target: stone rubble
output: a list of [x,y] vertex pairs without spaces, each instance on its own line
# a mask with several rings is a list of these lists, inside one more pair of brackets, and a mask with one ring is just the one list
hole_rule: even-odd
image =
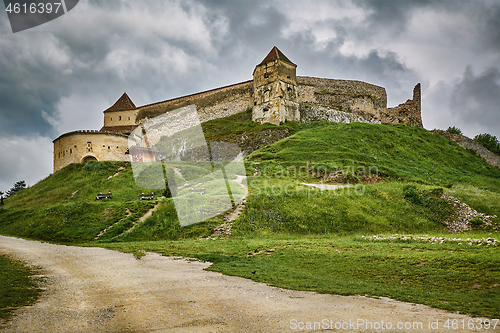
[[492,216],[481,213],[478,212],[456,198],[444,192],[441,197],[452,203],[456,210],[456,213],[451,221],[445,221],[446,225],[447,231],[452,232],[459,232],[473,229],[470,222],[473,218],[478,217],[483,221],[483,225],[495,229],[497,227],[493,225],[491,221],[493,219],[497,216]]
[[364,239],[374,241],[395,241],[399,240],[406,241],[412,241],[435,244],[452,243],[458,243],[458,245],[467,244],[471,246],[473,245],[480,246],[482,245],[487,246],[498,246],[500,242],[496,239],[491,237],[485,238],[483,237],[479,239],[469,238],[443,237],[423,235],[424,236],[407,235],[403,235],[396,234],[389,236],[381,236],[377,235],[369,236],[360,236]]

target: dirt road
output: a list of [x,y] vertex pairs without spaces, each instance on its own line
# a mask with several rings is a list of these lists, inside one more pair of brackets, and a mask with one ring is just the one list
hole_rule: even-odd
[[[47,282],[43,285],[47,289],[35,305],[17,310],[15,318],[4,327],[0,332],[218,332],[448,332],[481,332],[485,330],[448,330],[443,326],[448,318],[469,321],[469,317],[429,308],[424,306],[398,302],[388,299],[372,299],[358,296],[347,297],[286,290],[265,285],[240,278],[202,270],[210,264],[193,261],[178,260],[149,253],[139,261],[131,255],[98,248],[85,248],[55,245],[0,236],[0,253],[9,254],[41,268]],[[439,329],[429,330],[429,321],[439,324]]]

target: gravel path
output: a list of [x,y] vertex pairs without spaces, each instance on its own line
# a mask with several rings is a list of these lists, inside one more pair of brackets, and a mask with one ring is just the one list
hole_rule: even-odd
[[[210,265],[195,261],[179,260],[150,253],[138,261],[132,255],[99,248],[86,248],[56,245],[0,236],[0,253],[11,255],[41,268],[47,280],[44,284],[46,290],[35,305],[17,310],[14,319],[2,328],[1,332],[266,332],[448,332],[443,326],[447,319],[469,320],[469,317],[430,308],[425,306],[399,302],[388,299],[372,299],[359,296],[347,297],[288,290],[272,287],[241,278],[228,276],[202,270]],[[313,324],[321,321],[324,331],[316,324],[316,329],[299,329]],[[438,320],[439,330],[429,330],[429,320],[434,323]],[[409,327],[422,323],[422,328],[397,329],[397,325]],[[476,331],[449,329],[454,332],[472,332]],[[335,330],[335,326],[343,325],[344,329]],[[360,326],[349,325],[349,321]]]

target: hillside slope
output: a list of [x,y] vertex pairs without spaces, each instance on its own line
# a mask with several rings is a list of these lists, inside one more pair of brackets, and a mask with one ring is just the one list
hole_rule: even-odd
[[[257,232],[328,233],[382,233],[445,232],[444,223],[455,218],[456,212],[450,203],[441,198],[439,194],[445,192],[459,198],[481,213],[500,216],[500,169],[489,165],[472,152],[459,147],[456,143],[419,127],[354,123],[348,124],[314,123],[292,136],[254,152],[247,159],[249,173],[256,175],[249,182],[252,189],[245,212],[235,225],[242,234]],[[305,186],[300,183],[326,183],[340,181],[350,183],[351,187],[341,188],[334,191],[321,191]],[[408,187],[414,188],[414,193],[422,198],[419,203],[409,200]],[[361,179],[366,177],[384,182],[370,184],[359,183]],[[493,222],[500,223],[498,216]]]

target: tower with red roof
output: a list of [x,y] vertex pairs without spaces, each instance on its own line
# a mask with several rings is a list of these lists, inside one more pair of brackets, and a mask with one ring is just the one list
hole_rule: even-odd
[[300,121],[296,72],[297,66],[293,63],[275,46],[273,48],[260,64],[257,65],[253,73],[254,96],[254,104],[252,114],[252,120],[261,123],[267,122],[277,125],[285,121]]

